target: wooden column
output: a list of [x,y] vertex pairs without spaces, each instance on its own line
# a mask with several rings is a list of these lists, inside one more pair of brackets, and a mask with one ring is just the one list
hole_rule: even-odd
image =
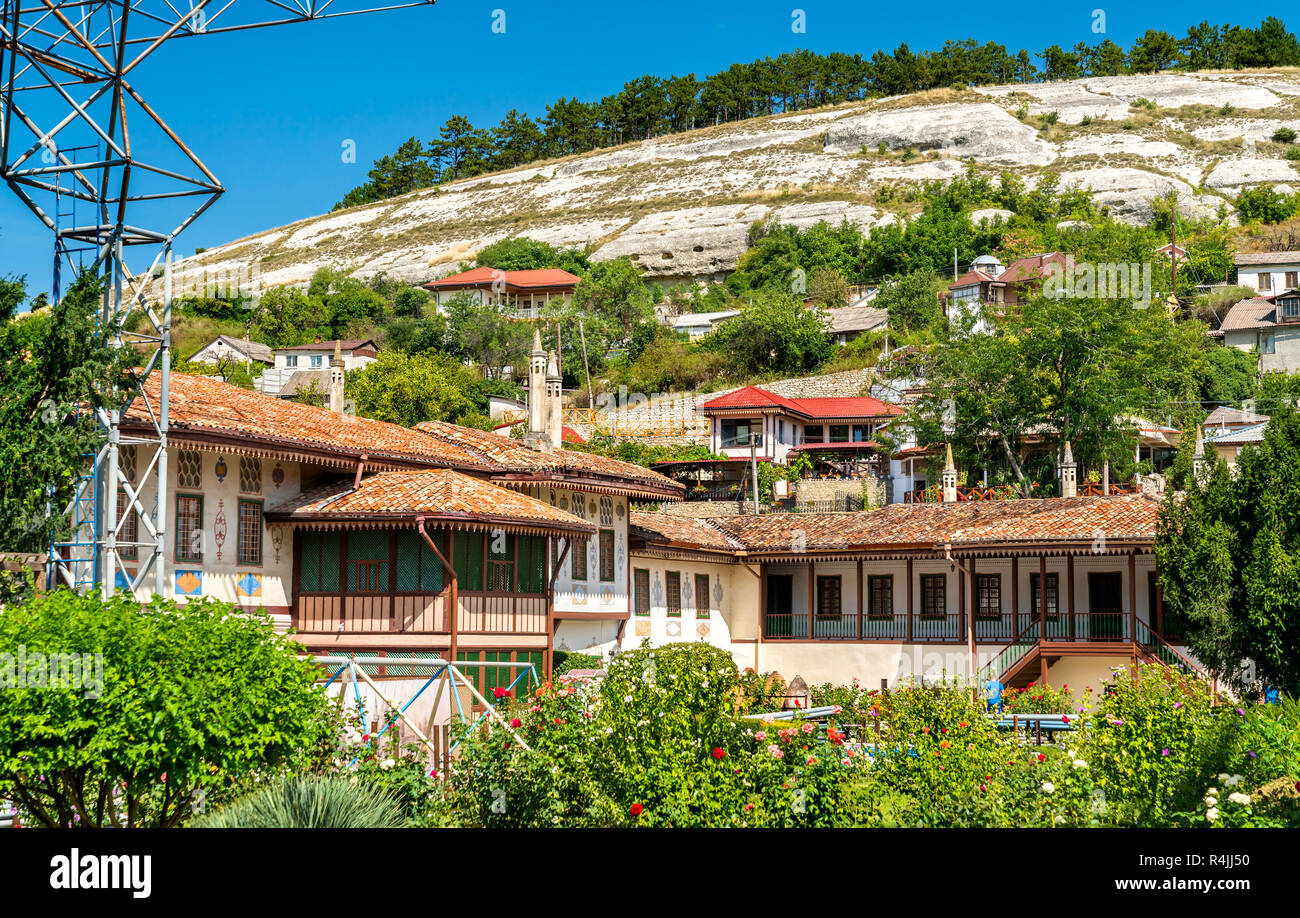
[[1156,608],[1155,612],[1157,625],[1157,633],[1163,638],[1165,638],[1164,603],[1163,598],[1163,590],[1157,579],[1156,588]]
[[909,557],[906,563],[906,598],[907,602],[906,615],[906,640],[910,643],[913,639],[914,597],[913,576],[913,559]]
[[1136,625],[1137,621],[1136,606],[1135,550],[1131,550],[1128,559],[1128,587],[1130,634],[1130,640],[1136,643],[1137,638]]
[[[1070,639],[1074,640],[1076,635],[1074,564],[1074,554],[1067,554],[1067,568],[1066,603],[1070,624]],[[1058,594],[1058,606],[1060,598]]]
[[768,607],[767,588],[765,566],[760,560],[759,565],[760,597],[758,638],[758,643],[761,643],[766,631]]
[[975,626],[978,607],[976,568],[976,559],[972,556],[969,562],[970,599],[969,612],[967,619],[967,648],[970,655],[970,663],[972,675],[976,669],[976,645]]
[[863,633],[864,608],[863,571],[863,562],[860,558],[857,563],[857,612],[858,626],[857,633],[858,639],[863,639]]
[[1010,638],[1013,639],[1019,635],[1019,605],[1018,574],[1018,556],[1013,554],[1011,558],[1011,613],[1012,621]]
[[815,579],[815,560],[810,558],[809,562],[808,575],[809,584],[808,589],[808,611],[806,631],[806,637],[811,641],[814,631],[813,625],[815,613],[816,588]]
[[965,632],[967,625],[968,615],[966,607],[966,577],[963,570],[957,569],[959,628],[959,632]]
[[1047,638],[1047,622],[1046,611],[1048,594],[1047,590],[1046,569],[1046,553],[1039,555],[1039,570],[1040,577],[1039,586],[1039,606],[1040,640],[1045,642]]

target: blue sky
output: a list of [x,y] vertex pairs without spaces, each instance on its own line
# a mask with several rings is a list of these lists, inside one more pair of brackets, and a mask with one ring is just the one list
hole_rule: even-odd
[[[1014,50],[1101,40],[1092,30],[1094,8],[1106,10],[1106,36],[1125,46],[1149,26],[1180,34],[1199,20],[1256,25],[1265,15],[1283,14],[1276,3],[1185,3],[1019,2],[846,3],[811,0],[727,2],[544,2],[441,0],[436,6],[169,42],[133,75],[135,85],[224,184],[228,193],[176,241],[181,255],[328,210],[348,189],[363,182],[370,163],[413,134],[427,140],[451,114],[464,114],[480,127],[492,126],[512,106],[537,118],[556,97],[600,98],[639,74],[713,73],[731,64],[799,48],[871,54],[906,41],[913,50],[939,47],[947,39],[996,40]],[[26,274],[33,292],[49,286],[51,236],[6,188],[0,188],[0,274]],[[357,162],[345,165],[340,154],[344,140],[356,141]],[[791,32],[794,8],[805,10],[807,33]],[[505,34],[492,32],[493,12],[505,11]]]

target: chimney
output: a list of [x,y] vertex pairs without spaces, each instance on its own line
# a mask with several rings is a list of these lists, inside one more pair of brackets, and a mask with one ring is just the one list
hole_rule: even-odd
[[942,475],[942,498],[944,503],[957,502],[957,476],[950,443],[947,444],[945,465]]
[[558,359],[555,352],[551,352],[548,360],[545,385],[546,389],[547,423],[546,431],[550,437],[553,449],[562,449],[562,378],[558,369]]
[[1073,456],[1070,442],[1066,440],[1058,474],[1059,480],[1059,498],[1072,498],[1077,496],[1077,470]]
[[1196,428],[1195,446],[1193,458],[1193,474],[1196,482],[1203,482],[1208,474],[1208,463],[1205,456],[1205,445],[1201,425],[1198,424]]
[[338,413],[342,413],[344,409],[344,366],[341,351],[341,341],[336,341],[334,354],[330,364],[328,393],[329,399],[329,410]]
[[535,330],[533,347],[529,355],[529,371],[527,429],[523,443],[530,448],[544,452],[550,451],[552,445],[549,434],[546,371],[546,354],[541,345],[540,330]]

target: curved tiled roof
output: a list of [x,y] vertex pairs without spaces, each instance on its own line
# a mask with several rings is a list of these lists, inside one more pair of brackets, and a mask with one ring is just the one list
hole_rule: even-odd
[[903,414],[902,409],[870,396],[790,398],[784,397],[757,386],[747,386],[698,405],[700,410],[761,409],[781,408],[789,413],[811,418],[872,417]]
[[711,520],[664,513],[634,511],[629,515],[630,537],[643,539],[647,544],[658,546],[734,553],[744,549],[744,544],[712,524]]
[[[400,425],[330,411],[324,408],[271,397],[203,377],[172,373],[170,377],[169,417],[172,434],[199,433],[256,441],[270,448],[301,449],[332,453],[345,458],[358,458],[364,453],[372,460],[489,471],[493,466],[475,453],[451,443],[436,440]],[[137,397],[124,413],[124,423],[150,424],[151,412],[158,411],[160,376],[155,371],[143,384],[145,400]]]
[[573,515],[534,498],[452,470],[431,469],[411,472],[384,472],[364,478],[355,490],[348,482],[333,483],[301,494],[267,510],[267,519],[271,521],[331,523],[366,522],[423,517],[443,523],[466,523],[478,528],[488,527],[542,529],[578,534],[595,532],[594,526]]

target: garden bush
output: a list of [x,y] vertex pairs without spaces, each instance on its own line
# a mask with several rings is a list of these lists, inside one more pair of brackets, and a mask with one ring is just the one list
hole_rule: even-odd
[[190,826],[199,828],[399,828],[405,824],[398,805],[392,797],[373,785],[357,777],[335,776],[289,776],[276,779],[269,785],[237,799],[216,811],[193,820]]

